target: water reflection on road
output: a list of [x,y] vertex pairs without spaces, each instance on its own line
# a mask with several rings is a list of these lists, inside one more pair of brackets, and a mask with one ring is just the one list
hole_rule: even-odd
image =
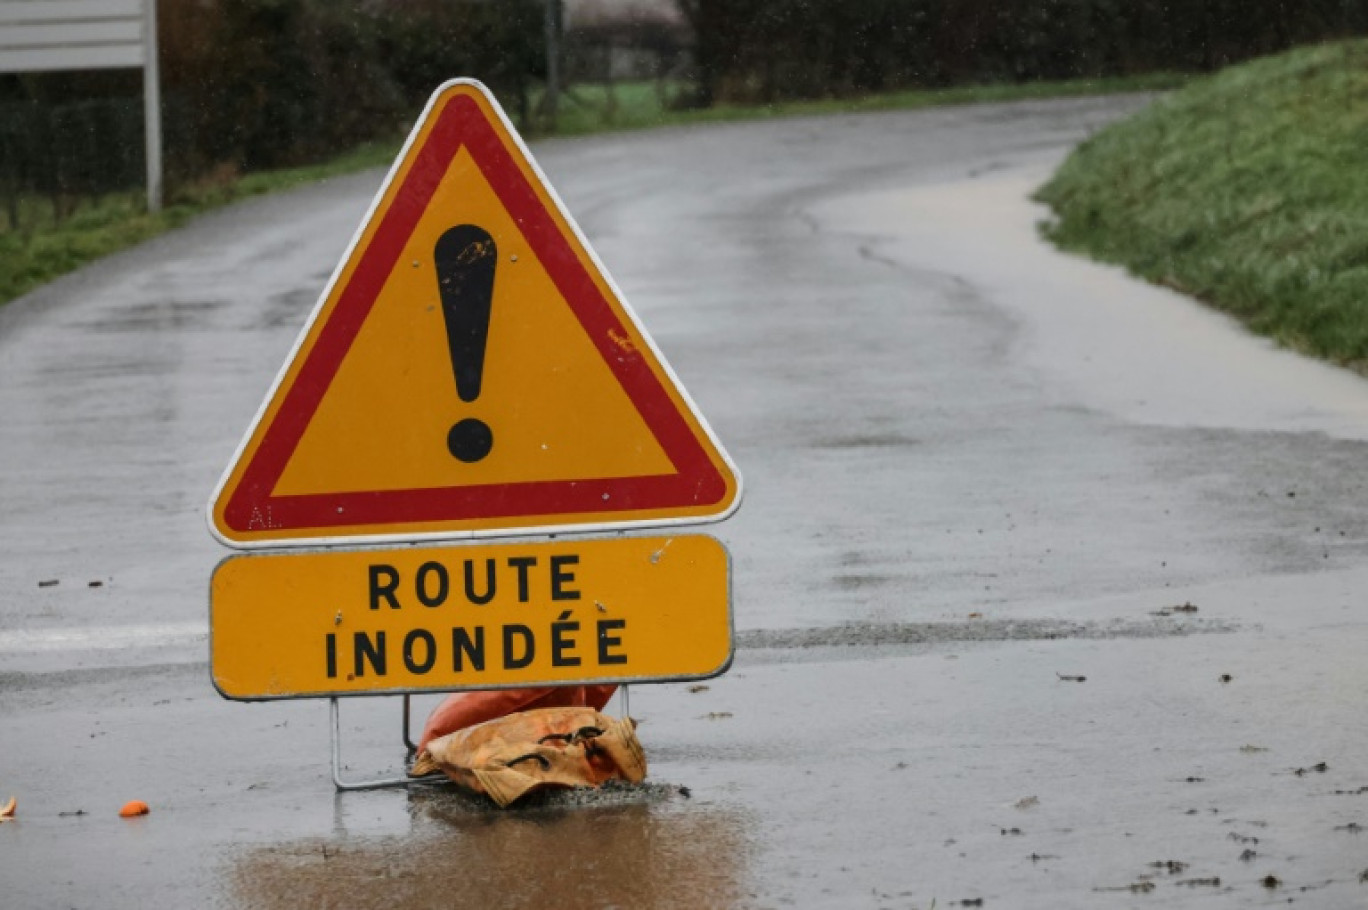
[[667,801],[601,805],[565,806],[548,803],[498,812],[486,802],[449,791],[423,789],[409,794],[411,829],[407,835],[353,837],[340,830],[335,838],[309,838],[249,849],[232,857],[225,876],[235,905],[256,908],[358,908],[403,906],[502,907],[536,906],[662,908],[739,905],[747,892],[750,840],[746,815],[738,810],[687,802],[681,797]]

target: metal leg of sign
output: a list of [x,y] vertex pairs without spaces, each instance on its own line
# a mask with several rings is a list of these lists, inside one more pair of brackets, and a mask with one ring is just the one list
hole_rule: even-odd
[[411,714],[411,696],[406,693],[403,696],[403,741],[410,755],[411,754],[416,754],[418,750],[417,745],[412,741],[410,732]]
[[[408,777],[386,778],[364,781],[343,781],[341,775],[341,742],[339,699],[334,697],[330,699],[331,727],[332,777],[337,791],[350,791],[402,787],[428,780],[428,778],[412,778]],[[407,694],[403,696],[404,717],[403,726],[403,739],[410,752],[416,751],[410,739],[410,698]]]

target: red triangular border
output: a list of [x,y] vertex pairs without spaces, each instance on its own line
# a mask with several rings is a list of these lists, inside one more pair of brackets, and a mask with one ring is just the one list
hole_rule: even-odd
[[[448,100],[381,220],[222,512],[225,525],[238,532],[393,526],[540,516],[645,513],[721,503],[729,486],[641,351],[623,351],[611,338],[627,336],[624,326],[476,101],[465,94]],[[464,145],[595,346],[676,469],[674,474],[274,497],[272,493],[449,164]]]

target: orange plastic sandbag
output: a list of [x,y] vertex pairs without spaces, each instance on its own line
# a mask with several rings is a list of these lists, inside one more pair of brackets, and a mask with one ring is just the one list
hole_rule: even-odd
[[601,711],[617,689],[616,685],[591,686],[536,687],[504,690],[463,692],[448,696],[431,714],[427,720],[418,744],[420,751],[434,739],[467,727],[520,711],[554,707],[589,707]]
[[420,752],[410,774],[418,777],[440,770],[458,784],[474,792],[487,794],[502,808],[531,792],[546,788],[596,787],[608,780],[643,781],[647,772],[646,758],[635,733],[635,722],[629,718],[613,718],[587,707],[559,707],[520,712],[472,726],[433,740]]

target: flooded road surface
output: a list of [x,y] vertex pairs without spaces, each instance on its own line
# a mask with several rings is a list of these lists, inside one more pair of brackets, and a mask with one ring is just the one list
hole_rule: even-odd
[[[204,504],[381,179],[375,171],[237,205],[0,308],[0,799],[19,797],[18,820],[0,824],[0,905],[7,907],[488,907],[1151,907],[1352,906],[1363,900],[1368,791],[1362,717],[1368,576],[1368,382],[1277,349],[1180,297],[1055,252],[1037,240],[1030,193],[1073,144],[1143,99],[1091,99],[715,126],[547,143],[533,151],[747,480],[738,516],[713,529],[734,554],[737,657],[730,673],[707,683],[632,687],[629,703],[652,769],[647,788],[547,799],[502,814],[442,787],[335,795],[330,775],[328,713],[324,702],[228,703],[212,690],[206,663],[208,574],[226,552],[205,531]],[[391,774],[403,759],[399,699],[350,699],[342,708],[344,776]],[[145,818],[116,817],[130,798],[151,804]]]

